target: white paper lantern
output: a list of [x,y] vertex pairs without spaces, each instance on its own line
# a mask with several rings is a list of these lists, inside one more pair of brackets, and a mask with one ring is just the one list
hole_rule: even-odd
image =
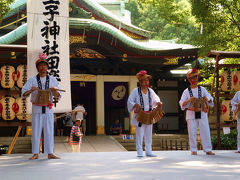
[[233,87],[235,91],[239,91],[240,89],[240,70],[236,71],[233,75]]
[[231,100],[224,100],[222,103],[221,109],[222,108],[221,118],[225,121],[232,121],[236,119],[236,115],[235,114],[232,110]]

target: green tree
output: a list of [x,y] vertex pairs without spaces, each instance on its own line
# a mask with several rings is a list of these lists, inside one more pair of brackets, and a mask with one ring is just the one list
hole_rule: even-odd
[[194,44],[202,46],[201,53],[205,55],[208,51],[213,49],[218,50],[226,50],[231,51],[239,50],[240,44],[240,1],[238,0],[191,0],[192,6],[192,13],[196,18],[198,23],[201,23],[203,27],[203,34],[194,37]]
[[0,20],[8,13],[9,9],[9,3],[10,5],[13,1],[14,3],[14,0],[0,0]]
[[131,0],[126,6],[127,10],[131,11],[132,17],[132,22],[133,24],[142,28],[153,32],[153,39],[159,39],[163,40],[176,39],[178,43],[192,44],[192,38],[195,34],[199,34],[198,30],[200,25],[195,22],[195,18],[191,14],[191,4],[186,0]]

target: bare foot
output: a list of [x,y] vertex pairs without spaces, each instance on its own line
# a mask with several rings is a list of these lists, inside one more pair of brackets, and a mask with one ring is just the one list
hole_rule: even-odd
[[34,160],[39,158],[38,155],[39,154],[34,154],[33,156],[28,159],[30,160]]
[[206,152],[206,155],[214,155],[216,154],[211,151],[208,152]]
[[235,151],[235,153],[240,153],[240,151]]
[[191,155],[197,155],[197,152],[191,152]]
[[61,158],[53,154],[48,154],[48,159],[61,159]]

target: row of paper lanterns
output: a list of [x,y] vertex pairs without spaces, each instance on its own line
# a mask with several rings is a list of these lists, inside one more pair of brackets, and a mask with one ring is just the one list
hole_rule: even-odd
[[26,99],[22,99],[21,97],[16,98],[9,96],[11,97],[4,97],[0,99],[0,116],[1,116],[3,120],[14,120],[15,118],[15,117],[20,120],[26,120],[27,118],[27,103]]
[[0,78],[1,86],[4,88],[13,88],[16,81],[17,86],[21,89],[27,80],[27,66],[25,65],[18,65],[16,69],[16,72],[14,67],[10,65],[5,65],[0,68]]
[[240,72],[239,70],[234,72],[229,69],[228,70],[224,70],[221,74],[221,87],[222,91],[233,91],[231,90],[239,91],[240,89]]

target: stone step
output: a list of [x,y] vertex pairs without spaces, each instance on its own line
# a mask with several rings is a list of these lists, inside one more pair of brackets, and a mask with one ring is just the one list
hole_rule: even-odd
[[[158,139],[188,139],[188,135],[186,134],[182,135],[172,134],[174,135],[170,134],[156,134],[158,135],[153,135],[152,138],[153,140]],[[123,139],[123,136],[112,136],[117,140]],[[134,139],[136,138],[135,134],[134,136],[133,134]]]
[[[152,140],[152,149],[157,151],[160,150],[185,150],[189,149],[188,139],[188,135],[166,134],[156,134],[158,135],[153,135]],[[134,134],[134,139],[123,139],[123,137],[121,136],[113,136],[126,150],[131,151],[136,151],[135,136]],[[144,144],[144,139],[143,142],[143,149],[145,145]],[[177,149],[176,147],[177,145]]]
[[[18,137],[15,143],[11,153],[13,154],[20,153],[31,153],[32,145],[31,140],[31,136],[28,136],[24,137]],[[8,145],[10,147],[11,144],[13,139],[15,138],[13,137],[0,137],[0,144],[4,145]]]
[[[168,150],[176,150],[176,147],[174,146],[173,145],[172,149],[170,147],[166,148],[162,148],[161,146],[153,146],[152,149],[154,151]],[[128,151],[136,151],[136,147],[134,146],[127,146],[124,148]],[[189,145],[188,148],[185,146],[184,145],[181,149],[181,147],[177,147],[177,150],[189,150]],[[144,145],[143,148],[144,150]]]

